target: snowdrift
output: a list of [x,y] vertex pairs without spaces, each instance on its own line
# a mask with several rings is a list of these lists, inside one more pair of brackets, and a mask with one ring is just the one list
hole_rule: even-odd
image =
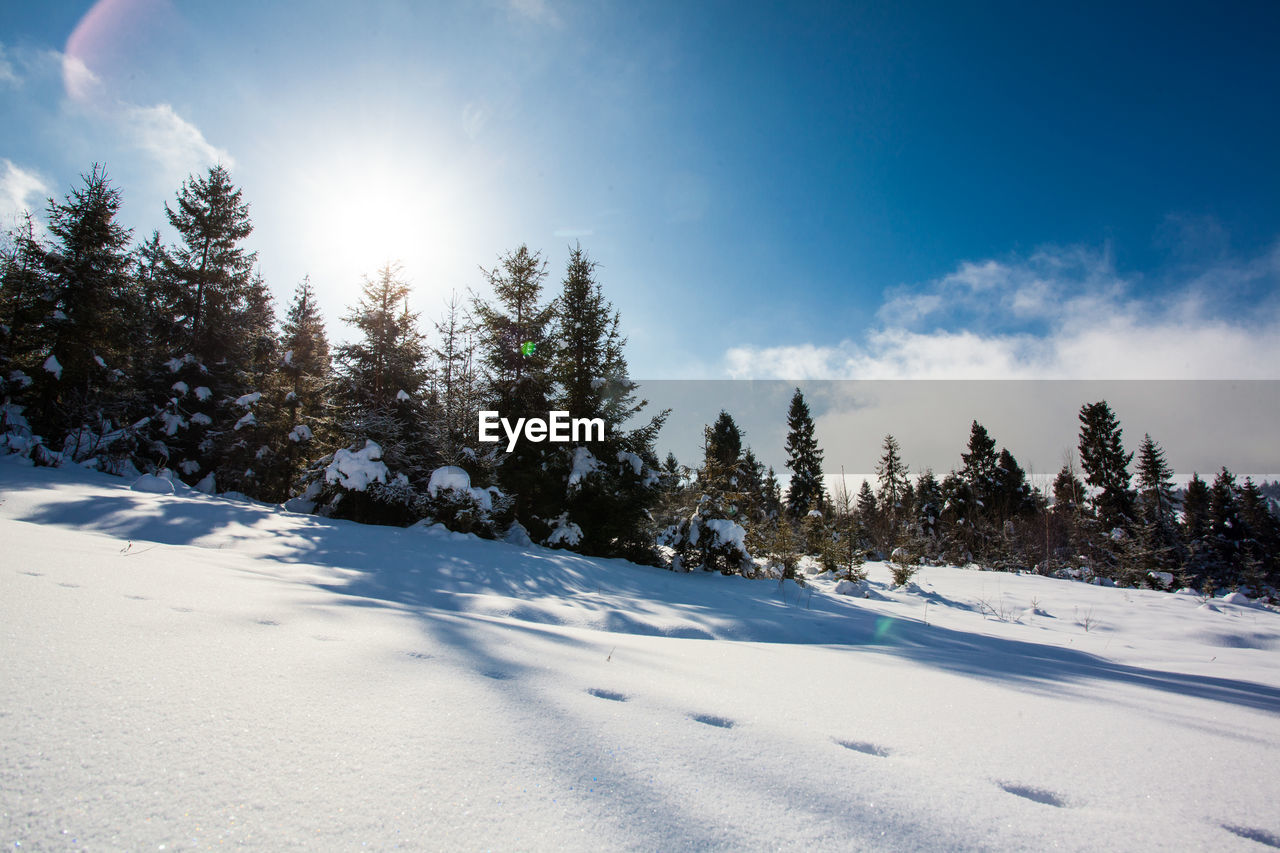
[[670,572],[425,528],[377,528],[289,513],[275,507],[122,481],[87,471],[39,469],[0,459],[0,614],[5,638],[0,673],[0,843],[25,847],[191,848],[236,843],[270,848],[553,849],[1250,849],[1280,845],[1280,658],[1280,615],[1244,601],[1106,588],[1038,577],[928,568],[906,589],[890,589],[887,566],[870,565],[870,583],[839,595],[831,577],[797,584]]

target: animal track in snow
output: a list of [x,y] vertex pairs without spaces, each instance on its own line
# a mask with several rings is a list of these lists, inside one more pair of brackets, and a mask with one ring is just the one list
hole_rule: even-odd
[[1025,785],[1003,782],[997,782],[998,786],[1005,791],[1016,796],[1042,804],[1060,808],[1067,807],[1067,803],[1061,796],[1049,790]]
[[1240,837],[1274,848],[1280,849],[1280,837],[1268,831],[1256,828],[1224,824],[1221,826],[1228,831]]
[[702,714],[691,714],[690,718],[705,725],[726,729],[730,729],[734,727],[734,721],[724,717],[714,715]]
[[892,753],[889,749],[867,742],[836,739],[835,743],[847,749],[869,755],[880,757],[887,757]]
[[629,697],[621,693],[609,690],[598,688],[589,688],[586,692],[594,697],[616,702],[623,702],[627,701]]

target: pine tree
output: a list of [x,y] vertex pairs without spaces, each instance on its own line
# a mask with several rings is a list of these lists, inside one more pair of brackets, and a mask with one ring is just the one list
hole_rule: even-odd
[[669,412],[661,412],[640,427],[624,431],[623,425],[641,412],[648,402],[635,399],[636,384],[629,379],[623,348],[626,342],[620,331],[620,317],[605,297],[595,277],[595,264],[578,245],[570,254],[561,294],[556,301],[556,347],[550,359],[549,372],[554,383],[553,402],[557,410],[568,411],[571,417],[601,419],[607,427],[602,438],[591,437],[572,446],[549,447],[546,455],[561,462],[548,468],[568,471],[544,506],[559,498],[564,516],[583,531],[576,548],[584,553],[605,556],[627,556],[646,563],[655,560],[648,514],[658,497],[658,463],[652,445]]
[[879,547],[886,552],[899,543],[908,512],[907,496],[910,487],[907,467],[900,457],[900,448],[895,438],[891,435],[886,435],[883,446],[884,453],[877,465],[876,472],[879,483],[877,502],[880,524],[877,538]]
[[119,190],[111,186],[105,170],[97,164],[83,178],[83,187],[73,190],[62,203],[49,202],[48,214],[51,243],[40,254],[52,310],[45,324],[49,340],[47,367],[37,372],[38,403],[31,417],[33,426],[57,447],[65,436],[76,436],[67,447],[77,459],[96,454],[103,437],[124,420],[129,400],[121,382],[131,370],[129,359],[135,300],[131,289],[127,251],[130,233],[116,221],[122,198]]
[[1121,441],[1122,431],[1118,421],[1106,401],[1083,405],[1078,416],[1081,426],[1079,442],[1080,459],[1087,484],[1099,490],[1093,501],[1095,515],[1105,532],[1117,527],[1125,527],[1133,517],[1133,509],[1128,466],[1133,457],[1132,453],[1125,454]]
[[959,473],[964,489],[948,496],[957,512],[957,517],[962,520],[965,548],[980,560],[988,559],[991,538],[998,523],[998,502],[999,458],[996,452],[996,443],[985,428],[975,420],[972,424],[966,452],[962,453],[962,467]]
[[731,415],[722,410],[715,424],[704,428],[704,460],[693,488],[686,492],[686,499],[678,509],[678,515],[662,536],[662,541],[677,551],[677,565],[685,569],[700,567],[707,571],[718,570],[725,574],[752,571],[751,557],[746,546],[749,500],[743,488],[745,481],[742,468],[742,434]]
[[814,424],[807,404],[798,386],[791,400],[788,416],[788,434],[785,445],[787,456],[787,467],[793,472],[787,496],[787,507],[793,518],[802,518],[815,509],[821,511],[825,503],[822,468],[823,454],[816,441]]
[[256,253],[247,252],[240,244],[253,232],[247,203],[242,201],[242,191],[231,184],[230,175],[224,166],[215,164],[203,178],[192,177],[183,183],[175,208],[164,205],[170,225],[178,232],[181,243],[169,253],[170,274],[178,290],[176,302],[182,311],[184,340],[177,343],[206,366],[237,356],[240,342],[239,322],[251,290]]
[[34,439],[24,411],[31,401],[32,374],[38,371],[48,345],[44,320],[51,311],[51,296],[41,270],[42,247],[36,237],[35,222],[30,212],[24,211],[21,222],[5,238],[0,256],[0,442],[15,441],[11,447],[26,449]]
[[[497,266],[485,272],[496,301],[492,304],[475,297],[472,308],[480,337],[483,364],[487,372],[489,391],[487,405],[512,421],[525,417],[547,417],[553,387],[550,366],[553,353],[551,339],[557,306],[541,298],[547,267],[540,255],[523,245],[501,257]],[[563,494],[550,488],[546,470],[557,462],[547,443],[520,442],[510,454],[500,455],[497,449],[490,450],[498,459],[497,479],[504,492],[513,498],[516,518],[540,541],[552,531],[551,520],[562,512]]]
[[149,383],[156,403],[152,421],[151,457],[155,464],[176,468],[188,482],[201,481],[202,487],[212,487],[214,478],[243,480],[242,460],[226,458],[225,449],[243,442],[238,433],[251,424],[254,372],[262,369],[263,342],[270,338],[271,314],[265,286],[253,272],[256,256],[241,245],[253,229],[241,190],[232,185],[227,168],[216,164],[205,177],[191,177],[181,186],[174,208],[165,203],[166,217],[178,234],[179,243],[162,254],[166,269],[152,282],[163,289],[161,301],[172,314],[166,344],[169,360],[150,370]]
[[476,449],[476,425],[482,397],[477,370],[475,332],[464,316],[462,304],[454,292],[446,304],[444,315],[434,324],[439,343],[429,350],[437,365],[433,373],[434,395],[439,409],[439,416],[435,421],[434,435],[443,463],[466,468],[473,477],[481,472]]
[[309,277],[305,277],[296,287],[282,327],[279,343],[281,368],[281,403],[283,436],[277,438],[278,463],[274,472],[271,500],[282,500],[289,495],[304,469],[312,448],[326,446],[333,440],[334,424],[329,412],[328,388],[331,374],[330,348],[325,327]]
[[1175,503],[1173,492],[1172,471],[1165,459],[1164,450],[1146,433],[1138,451],[1136,517],[1134,562],[1144,577],[1150,577],[1151,572],[1172,572],[1180,562],[1178,553],[1180,545],[1174,511]]
[[961,475],[969,486],[978,502],[985,508],[989,508],[996,489],[998,461],[995,442],[984,427],[975,420],[971,425],[971,432],[966,452],[961,454],[962,462]]
[[1220,585],[1236,585],[1242,580],[1241,546],[1246,535],[1240,513],[1235,476],[1224,466],[1216,476],[1209,490],[1208,515],[1208,541],[1210,557],[1210,571],[1215,582]]
[[941,519],[943,502],[941,486],[930,469],[926,469],[917,478],[914,503],[917,550],[928,557],[938,557],[940,550]]
[[[356,488],[327,489],[324,496],[325,511],[335,516],[379,523],[403,524],[420,518],[422,494],[436,458],[428,442],[422,398],[426,380],[424,339],[418,328],[418,315],[408,308],[409,283],[400,277],[400,265],[388,263],[372,278],[364,278],[361,298],[343,319],[360,333],[359,339],[336,347],[335,398],[341,409],[340,429],[347,454],[365,453],[370,460],[382,462],[383,480]],[[326,481],[342,483],[331,467],[340,461],[336,453],[325,472]]]

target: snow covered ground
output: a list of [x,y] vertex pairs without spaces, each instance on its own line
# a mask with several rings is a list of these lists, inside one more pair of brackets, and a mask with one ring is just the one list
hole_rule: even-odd
[[157,494],[84,470],[35,469],[0,459],[0,843],[11,849],[394,848],[451,850],[1262,849],[1280,846],[1280,614],[1244,604],[951,568],[923,570],[913,591],[889,591],[887,568],[871,565],[871,598],[837,596],[829,579],[808,586],[664,571],[428,530],[363,527],[195,493]]

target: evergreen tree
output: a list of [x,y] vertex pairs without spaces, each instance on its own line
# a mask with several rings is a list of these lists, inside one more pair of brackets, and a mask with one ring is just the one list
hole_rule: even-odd
[[463,315],[463,307],[455,292],[446,304],[445,314],[434,324],[439,344],[430,350],[436,364],[433,395],[439,408],[434,430],[435,441],[445,463],[466,468],[473,476],[481,471],[475,446],[478,413],[481,409],[482,396],[479,381],[474,330]]
[[1204,480],[1198,477],[1198,473],[1193,473],[1193,477],[1189,482],[1182,499],[1184,531],[1187,539],[1193,542],[1201,540],[1208,533],[1210,493],[1208,486]]
[[303,471],[311,448],[328,444],[333,439],[334,425],[329,412],[328,389],[331,369],[330,348],[325,327],[309,277],[305,277],[295,289],[281,332],[279,347],[281,351],[281,404],[283,437],[278,438],[278,463],[275,469],[270,498],[279,501],[286,498]]
[[1126,526],[1133,516],[1133,509],[1128,466],[1133,457],[1132,453],[1125,453],[1121,442],[1122,432],[1118,421],[1106,401],[1083,405],[1078,416],[1081,426],[1079,442],[1080,459],[1087,484],[1099,490],[1093,501],[1095,515],[1105,531]]
[[926,556],[937,557],[940,551],[941,520],[943,504],[942,488],[931,469],[927,469],[918,476],[915,489],[915,506],[914,537],[917,541],[917,550]]
[[223,165],[214,165],[205,177],[192,177],[183,183],[174,209],[166,203],[165,208],[170,225],[178,232],[181,243],[169,252],[170,274],[177,292],[175,301],[181,312],[185,340],[177,342],[183,351],[190,352],[202,363],[209,366],[238,355],[242,340],[240,322],[251,291],[256,254],[245,251],[241,244],[252,232],[248,204],[242,200],[242,191],[231,183],[230,174]]
[[1175,499],[1173,493],[1172,471],[1165,459],[1164,450],[1146,433],[1140,446],[1136,471],[1138,490],[1135,508],[1137,516],[1135,530],[1136,547],[1133,557],[1136,567],[1143,574],[1137,580],[1149,578],[1151,572],[1172,572],[1179,563],[1179,539],[1175,516]]
[[798,386],[791,400],[788,415],[788,434],[785,445],[787,456],[787,467],[793,472],[787,496],[787,507],[793,518],[803,518],[811,510],[822,510],[825,503],[822,468],[823,454],[816,441],[814,424],[807,404]]
[[130,233],[116,221],[121,203],[121,191],[111,186],[105,171],[97,164],[83,178],[83,187],[73,190],[60,204],[50,201],[48,209],[50,244],[40,253],[51,310],[46,323],[48,356],[43,369],[35,372],[39,401],[31,418],[33,427],[59,448],[64,436],[72,438],[67,447],[77,459],[96,454],[104,435],[123,423],[129,401],[122,382],[130,370],[129,360],[134,306],[127,251]]
[[660,542],[674,548],[677,558],[674,566],[686,569],[701,567],[707,571],[718,570],[725,574],[752,572],[752,561],[746,543],[749,500],[744,488],[745,478],[742,469],[742,434],[731,415],[722,410],[713,426],[704,427],[704,462],[698,471],[695,487],[686,493],[686,501],[679,507],[677,516],[660,537]]
[[998,521],[997,514],[999,470],[999,458],[996,452],[996,443],[985,428],[975,420],[972,424],[966,452],[962,453],[962,467],[959,474],[964,487],[947,496],[959,524],[966,551],[981,561],[989,557],[989,544]]
[[661,412],[641,426],[627,431],[622,428],[648,404],[635,398],[636,384],[629,379],[623,348],[626,342],[620,331],[620,319],[595,278],[596,265],[578,245],[570,254],[561,294],[556,302],[556,347],[550,359],[549,372],[554,382],[553,402],[557,410],[568,411],[571,417],[601,419],[606,426],[603,438],[589,437],[574,446],[547,447],[547,455],[560,461],[548,473],[567,469],[567,476],[543,505],[560,500],[565,519],[577,524],[583,535],[575,547],[585,553],[606,556],[627,556],[646,563],[654,559],[649,511],[658,498],[659,466],[652,446],[668,412]]
[[[478,298],[473,300],[473,311],[481,341],[482,362],[488,373],[489,393],[487,405],[514,422],[517,418],[548,416],[552,391],[551,363],[552,357],[551,337],[556,313],[555,304],[541,300],[547,268],[540,255],[523,245],[501,257],[497,266],[485,272],[496,301],[491,304]],[[550,487],[548,469],[561,463],[546,443],[519,442],[511,454],[500,455],[498,479],[503,491],[513,498],[516,517],[540,541],[552,532],[552,520],[562,512],[564,493]],[[570,474],[562,467],[559,473]]]
[[1085,494],[1085,487],[1070,463],[1065,463],[1055,478],[1052,485],[1055,512],[1062,513],[1075,513],[1082,507]]
[[909,484],[907,467],[900,457],[899,446],[892,434],[886,435],[883,446],[884,453],[877,465],[876,472],[879,483],[877,502],[879,510],[879,529],[877,533],[878,546],[887,552],[898,543],[907,517]]
[[26,450],[34,439],[24,411],[31,401],[33,376],[47,356],[48,342],[44,320],[51,311],[51,294],[44,280],[41,268],[43,249],[36,237],[34,218],[25,210],[21,222],[7,235],[0,251],[0,442],[16,442],[9,447]]
[[237,482],[245,475],[240,460],[227,457],[226,448],[245,442],[238,434],[254,422],[254,374],[263,370],[263,343],[271,338],[270,327],[273,321],[264,283],[252,271],[257,257],[241,245],[252,231],[247,204],[224,166],[216,165],[203,177],[192,177],[183,183],[173,208],[165,204],[167,219],[178,234],[179,243],[162,254],[166,269],[152,283],[164,288],[161,302],[171,314],[166,344],[169,357],[162,368],[150,372],[151,393],[160,401],[154,408],[151,457],[158,464],[176,468],[188,482],[201,481],[202,487],[213,488],[210,472]]
[[[379,523],[403,524],[421,517],[421,500],[435,459],[434,450],[428,443],[422,398],[425,382],[425,341],[418,328],[418,315],[408,308],[409,283],[400,277],[400,265],[387,263],[373,279],[364,278],[361,298],[343,319],[359,331],[359,339],[336,347],[336,400],[341,409],[341,431],[348,455],[328,461],[324,475],[329,485],[324,494],[325,511],[335,516]],[[361,452],[371,461],[381,461],[382,480],[366,484],[337,476],[333,467]]]

